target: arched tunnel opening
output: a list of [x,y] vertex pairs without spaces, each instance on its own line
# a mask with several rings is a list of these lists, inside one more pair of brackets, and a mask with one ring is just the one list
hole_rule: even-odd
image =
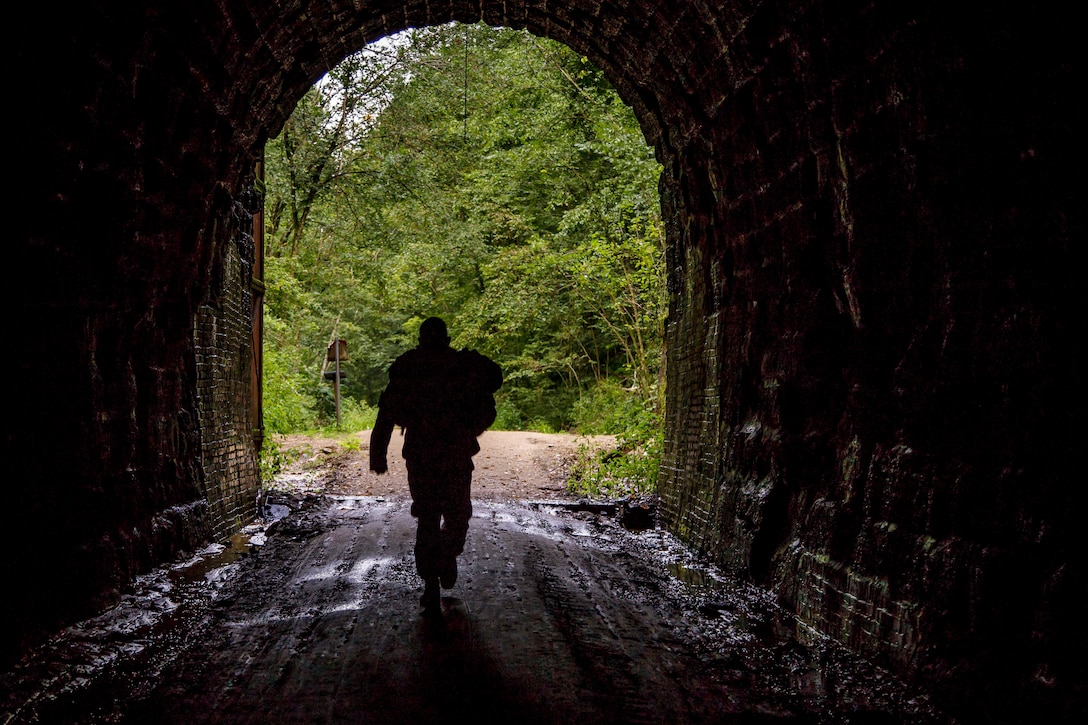
[[630,110],[586,58],[526,32],[454,25],[390,36],[350,56],[312,89],[264,153],[264,348],[266,357],[263,399],[265,441],[342,418],[330,394],[335,386],[313,375],[319,365],[327,381],[334,375],[326,351],[332,338],[346,338],[339,393],[355,429],[373,414],[394,356],[414,346],[419,322],[433,312],[446,320],[456,348],[470,347],[498,361],[508,382],[498,391],[495,429],[625,435],[626,446],[658,445],[663,398],[664,244],[658,195],[659,167]]
[[401,29],[456,21],[519,28],[559,41],[594,61],[634,110],[664,169],[660,187],[667,248],[668,313],[665,441],[659,486],[663,526],[725,569],[760,581],[803,623],[922,683],[961,712],[1064,718],[1084,707],[1083,562],[1077,524],[1086,496],[1071,472],[1077,430],[1070,391],[1083,359],[1074,332],[1072,241],[1084,236],[1074,181],[1084,156],[1072,95],[1081,73],[1071,18],[1003,10],[956,14],[932,2],[891,9],[870,4],[651,2],[356,2],[335,0],[315,6],[210,2],[145,4],[137,10],[96,3],[57,14],[30,7],[11,46],[15,254],[7,287],[10,353],[4,356],[5,460],[10,461],[4,571],[3,650],[8,663],[50,630],[111,604],[137,573],[239,528],[251,513],[256,476],[251,415],[248,303],[251,299],[254,161],[308,87],[353,49]]

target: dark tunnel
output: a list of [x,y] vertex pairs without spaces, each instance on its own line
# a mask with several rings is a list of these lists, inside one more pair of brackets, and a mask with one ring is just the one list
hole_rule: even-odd
[[670,0],[392,0],[123,2],[104,0],[64,8],[27,6],[6,43],[14,253],[7,265],[8,328],[3,374],[5,482],[3,657],[5,666],[49,632],[107,606],[136,574],[236,531],[254,517],[257,486],[253,329],[259,285],[257,161],[307,88],[349,53],[394,31],[455,20],[520,28],[565,43],[600,67],[633,110],[664,169],[660,184],[670,298],[665,452],[659,487],[662,526],[724,568],[769,588],[798,619],[961,707],[1067,714],[1084,703],[1084,558],[1079,526],[1088,498],[1073,471],[1075,377],[1084,366],[1075,340],[1073,241],[1085,238],[1080,188],[1084,125],[1076,93],[1084,73],[1071,10],[1016,7],[969,12],[937,3]]

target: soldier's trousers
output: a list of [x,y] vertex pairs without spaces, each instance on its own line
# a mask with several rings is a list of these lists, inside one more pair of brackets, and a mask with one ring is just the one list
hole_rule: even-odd
[[450,461],[405,460],[413,503],[411,512],[417,519],[417,531],[415,549],[416,569],[425,582],[436,580],[446,565],[463,551],[472,512],[471,499],[471,480],[473,465],[470,459]]

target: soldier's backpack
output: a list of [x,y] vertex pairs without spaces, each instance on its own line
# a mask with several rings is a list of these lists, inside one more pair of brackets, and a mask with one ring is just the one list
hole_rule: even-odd
[[497,416],[496,403],[494,394],[502,385],[502,375],[501,368],[487,357],[473,350],[463,350],[459,352],[460,359],[460,370],[457,378],[463,382],[463,390],[464,418],[474,436],[479,436],[495,422]]

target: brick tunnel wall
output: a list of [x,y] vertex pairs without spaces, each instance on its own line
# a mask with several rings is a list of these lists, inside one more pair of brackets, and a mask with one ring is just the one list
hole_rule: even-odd
[[238,143],[233,123],[209,97],[206,77],[193,80],[196,52],[175,32],[162,32],[153,3],[138,11],[95,2],[57,12],[29,7],[18,42],[11,44],[15,106],[12,113],[11,169],[20,180],[13,195],[11,281],[2,288],[10,320],[2,371],[6,510],[0,543],[0,579],[8,584],[0,605],[0,662],[7,664],[54,629],[116,602],[139,573],[186,555],[228,533],[253,516],[256,473],[246,417],[249,348],[244,284],[253,253],[246,236],[255,159],[251,142]]
[[[41,629],[110,602],[133,574],[237,526],[248,508],[255,473],[246,449],[246,219],[254,159],[306,89],[346,53],[383,34],[455,18],[524,27],[568,44],[602,67],[637,114],[665,169],[661,188],[669,254],[668,403],[661,496],[663,524],[719,563],[774,588],[799,618],[799,634],[825,633],[932,687],[943,701],[975,715],[1021,705],[1056,713],[1087,678],[1069,662],[1085,643],[1077,606],[1084,579],[1076,523],[1086,498],[1069,471],[1076,431],[1069,398],[1084,356],[1068,343],[1073,330],[1071,242],[1085,231],[1071,179],[1084,158],[1070,95],[1079,77],[1070,17],[991,10],[963,18],[939,4],[818,3],[809,1],[589,0],[267,3],[226,0],[143,4],[137,13],[106,0],[27,20],[14,48],[15,105],[16,251],[20,274],[42,283],[10,300],[13,348],[2,377],[18,424],[4,431],[16,525],[3,530],[5,542],[25,553],[2,565],[25,586],[3,604],[5,653]],[[62,533],[30,548],[35,533],[58,526]]]
[[240,200],[260,203],[256,193],[251,191],[235,203],[222,256],[216,263],[211,285],[195,316],[194,329],[197,410],[201,436],[201,461],[205,495],[208,506],[208,522],[214,539],[221,542],[255,519],[259,480],[254,425],[251,415],[251,366],[253,362],[253,273],[255,254],[253,228],[254,210]]
[[1072,240],[1083,234],[1071,189],[1081,142],[1061,111],[1075,82],[1051,17],[1038,24],[1014,12],[955,18],[940,10],[869,3],[802,8],[790,3],[763,3],[716,61],[732,70],[731,82],[705,128],[678,155],[675,184],[666,184],[664,201],[675,224],[670,247],[666,450],[660,490],[665,525],[726,567],[772,587],[799,619],[801,636],[810,627],[928,684],[944,702],[973,703],[956,713],[970,721],[1030,721],[1067,716],[1059,690],[1082,689],[1084,632],[1073,609],[1086,580],[1076,529],[1086,497],[1071,468],[1077,426],[1068,399],[1078,364],[1066,341],[1074,331],[1073,277],[1066,266]]

